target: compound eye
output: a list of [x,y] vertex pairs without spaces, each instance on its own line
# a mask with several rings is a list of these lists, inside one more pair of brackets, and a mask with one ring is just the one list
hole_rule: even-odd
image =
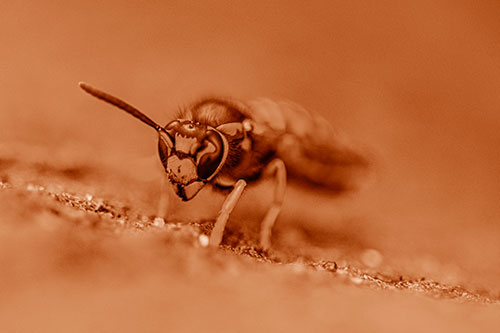
[[202,142],[202,149],[196,154],[197,168],[198,175],[201,179],[210,181],[220,169],[224,163],[227,155],[226,149],[227,145],[226,139],[220,133],[210,129]]
[[167,160],[171,153],[172,149],[174,146],[172,137],[166,132],[162,131],[158,131],[159,137],[158,144],[159,154],[162,164],[163,164],[165,168],[167,164]]

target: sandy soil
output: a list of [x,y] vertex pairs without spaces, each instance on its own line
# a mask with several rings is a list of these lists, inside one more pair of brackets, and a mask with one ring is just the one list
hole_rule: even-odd
[[[0,3],[0,124],[0,329],[5,332],[34,331],[319,331],[493,331],[500,323],[498,302],[500,298],[499,204],[499,94],[500,88],[498,3],[428,1],[402,3],[398,1],[346,3],[315,2],[307,6],[285,3],[208,2],[203,4],[124,2],[24,2]],[[312,188],[291,184],[273,239],[273,249],[267,253],[256,250],[258,224],[269,202],[271,185],[265,181],[248,190],[230,220],[221,249],[204,248],[203,241],[224,198],[208,190],[186,205],[176,201],[166,224],[155,219],[161,175],[154,134],[128,116],[85,95],[76,84],[82,79],[132,102],[162,124],[171,119],[177,107],[210,92],[244,98],[263,96],[291,99],[319,113],[375,157],[373,182],[361,192],[339,198]]]
[[[262,252],[255,247],[257,233],[241,223],[252,224],[251,213],[244,209],[231,221],[220,249],[207,248],[205,242],[214,220],[190,217],[181,223],[179,219],[159,220],[152,212],[154,185],[137,181],[105,166],[86,164],[69,151],[62,154],[64,160],[40,158],[47,153],[18,145],[15,154],[3,146],[0,210],[2,214],[1,243],[2,299],[0,303],[2,327],[4,331],[129,331],[145,330],[204,331],[240,329],[244,331],[267,330],[364,330],[368,327],[375,330],[412,329],[468,331],[489,328],[498,323],[498,299],[489,289],[474,290],[474,278],[466,275],[454,277],[455,273],[432,257],[421,258],[419,263],[400,253],[381,253],[362,240],[332,230],[332,237],[325,236],[322,231],[284,223],[277,225],[272,251]],[[433,266],[433,274],[412,274],[411,270],[399,269],[397,265],[418,271],[423,265]],[[459,285],[443,283],[454,279],[463,283]]]

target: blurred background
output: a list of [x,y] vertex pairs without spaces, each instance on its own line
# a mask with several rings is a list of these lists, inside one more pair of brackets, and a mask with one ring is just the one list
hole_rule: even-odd
[[[4,1],[0,2],[0,140],[3,147],[39,147],[48,159],[78,150],[91,164],[107,164],[132,175],[141,168],[140,163],[157,163],[155,133],[128,116],[84,94],[76,85],[83,80],[130,102],[161,123],[171,120],[178,108],[205,94],[227,95],[243,99],[265,97],[290,99],[324,116],[356,143],[372,152],[375,157],[374,179],[369,187],[360,193],[341,200],[298,189],[290,191],[280,223],[305,231],[313,244],[328,247],[340,239],[347,244],[358,242],[381,252],[385,258],[406,258],[393,263],[417,274],[431,274],[435,263],[446,266],[451,275],[466,276],[478,287],[500,290],[497,278],[500,271],[500,205],[500,112],[500,3],[496,1],[396,1],[175,1]],[[151,175],[146,184],[156,184],[158,179]]]

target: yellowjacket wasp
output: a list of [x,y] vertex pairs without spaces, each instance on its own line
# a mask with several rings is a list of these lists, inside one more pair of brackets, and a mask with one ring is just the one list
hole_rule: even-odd
[[270,248],[272,228],[280,212],[284,198],[287,181],[287,172],[289,177],[305,181],[311,184],[339,192],[355,188],[358,183],[359,171],[364,172],[369,165],[368,160],[349,145],[342,142],[327,121],[318,115],[314,115],[298,105],[290,102],[279,102],[267,99],[256,100],[245,103],[231,99],[213,98],[203,99],[180,111],[176,119],[162,127],[130,104],[81,82],[80,86],[84,91],[125,111],[156,130],[158,134],[158,145],[159,155],[167,176],[177,195],[184,201],[192,199],[207,183],[217,188],[231,190],[218,215],[209,240],[209,245],[219,245],[222,239],[224,229],[230,214],[238,201],[246,185],[255,181],[265,174],[273,175],[275,180],[275,189],[272,203],[261,224],[260,244],[263,249]]

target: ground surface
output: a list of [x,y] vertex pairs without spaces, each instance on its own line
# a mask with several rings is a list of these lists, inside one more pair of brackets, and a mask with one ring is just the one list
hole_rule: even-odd
[[[395,329],[440,331],[447,329],[466,332],[490,328],[499,323],[499,300],[490,289],[474,290],[474,283],[461,276],[461,285],[445,283],[438,279],[449,280],[449,269],[432,258],[425,259],[434,266],[434,277],[415,273],[420,266],[397,254],[365,248],[363,242],[348,247],[349,239],[334,245],[319,247],[310,240],[319,237],[314,231],[300,231],[289,225],[277,226],[273,249],[266,253],[254,247],[256,234],[240,223],[252,223],[251,219],[239,218],[230,222],[223,244],[218,250],[206,247],[206,237],[212,226],[212,219],[158,220],[150,204],[143,204],[153,198],[132,179],[103,166],[40,159],[33,148],[17,146],[17,153],[2,149],[0,190],[2,295],[0,313],[3,331],[29,331],[41,329],[48,331],[136,330],[214,331],[236,329],[246,331],[281,329],[296,331],[366,330],[391,330]],[[390,266],[391,261],[405,267],[413,267],[413,272]],[[154,186],[143,182],[145,188]]]
[[[224,1],[22,1],[0,1],[0,331],[244,331],[427,331],[444,332],[496,331],[499,326],[500,272],[500,150],[500,94],[500,7],[498,1],[439,0],[407,1]],[[230,219],[222,248],[215,250],[202,246],[224,197],[204,189],[191,203],[174,202],[166,224],[156,219],[160,174],[155,133],[129,116],[83,93],[76,83],[84,81],[127,100],[163,125],[174,118],[177,108],[205,95],[227,95],[245,100],[260,97],[290,99],[319,114],[374,157],[374,178],[363,191],[339,197],[291,183],[273,237],[272,251],[263,254],[254,248],[260,221],[268,205],[272,190],[267,181],[247,189]]]

